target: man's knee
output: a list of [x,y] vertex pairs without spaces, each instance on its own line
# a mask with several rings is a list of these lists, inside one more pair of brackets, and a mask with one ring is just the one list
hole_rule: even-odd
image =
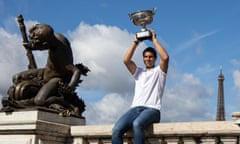
[[133,129],[143,129],[144,127],[145,126],[138,121],[136,119],[133,123]]
[[121,130],[120,131],[117,127],[113,127],[112,130],[112,137],[118,137],[122,135]]

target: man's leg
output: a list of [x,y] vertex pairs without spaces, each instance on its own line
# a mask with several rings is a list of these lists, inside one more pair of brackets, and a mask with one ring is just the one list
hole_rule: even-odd
[[133,108],[129,109],[125,114],[123,114],[120,118],[115,124],[112,130],[112,144],[123,144],[123,139],[122,137],[126,131],[127,133],[127,131],[132,128],[132,123],[134,120],[139,114],[137,110],[137,108]]
[[144,108],[142,109],[141,110],[141,114],[134,120],[133,125],[134,140],[134,144],[145,144],[145,140],[144,129],[151,124],[155,122],[159,122],[160,120],[160,111],[155,109],[149,108]]

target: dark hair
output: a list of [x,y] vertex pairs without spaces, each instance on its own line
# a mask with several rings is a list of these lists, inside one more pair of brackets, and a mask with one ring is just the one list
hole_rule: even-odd
[[146,52],[150,52],[155,56],[153,57],[157,58],[157,54],[155,49],[151,47],[146,47],[148,48],[145,48],[142,54],[143,54],[143,57]]

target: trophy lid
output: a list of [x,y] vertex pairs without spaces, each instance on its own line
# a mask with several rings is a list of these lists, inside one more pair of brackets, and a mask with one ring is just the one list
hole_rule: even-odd
[[135,25],[139,26],[146,27],[146,25],[152,23],[153,19],[153,15],[155,14],[156,10],[156,8],[151,9],[153,10],[143,10],[135,12],[131,14],[129,14],[130,19],[132,20]]

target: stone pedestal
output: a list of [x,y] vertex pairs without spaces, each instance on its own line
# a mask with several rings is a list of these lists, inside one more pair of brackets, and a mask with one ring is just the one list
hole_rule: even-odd
[[0,144],[57,144],[68,144],[72,143],[70,131],[71,126],[76,125],[85,125],[85,119],[76,117],[62,117],[56,113],[39,109],[34,110],[29,110],[10,112],[11,113],[0,112]]

